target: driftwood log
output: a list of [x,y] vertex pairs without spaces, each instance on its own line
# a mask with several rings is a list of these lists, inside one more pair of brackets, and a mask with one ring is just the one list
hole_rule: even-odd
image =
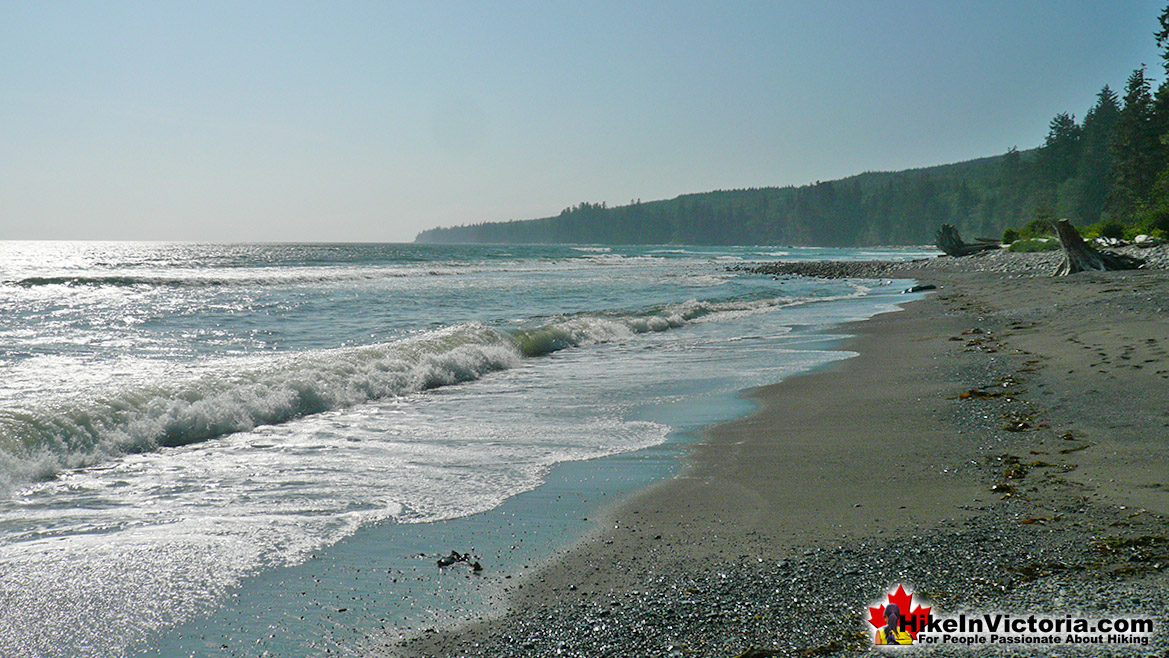
[[1144,264],[1144,260],[1126,255],[1102,252],[1095,249],[1085,242],[1082,237],[1068,219],[1062,219],[1053,223],[1060,241],[1064,254],[1063,261],[1054,273],[1055,276],[1065,276],[1073,273],[1092,270],[1105,271],[1135,269]]
[[998,241],[979,237],[975,243],[966,243],[962,240],[954,226],[949,224],[942,224],[940,229],[935,233],[935,245],[947,255],[955,257],[962,257],[989,250],[999,249],[1002,244]]

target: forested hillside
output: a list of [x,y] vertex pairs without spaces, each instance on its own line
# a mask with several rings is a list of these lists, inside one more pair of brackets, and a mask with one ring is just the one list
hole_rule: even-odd
[[1079,122],[1072,113],[1060,113],[1051,120],[1048,134],[1041,147],[960,163],[899,172],[874,172],[800,187],[758,188],[687,194],[673,199],[609,207],[604,204],[580,203],[553,217],[434,229],[418,234],[416,242],[476,243],[721,244],[773,244],[851,246],[930,243],[941,223],[953,224],[966,237],[999,237],[1007,229],[1050,218],[1068,218],[1078,226],[1095,225],[1113,233],[1128,232],[1165,233],[1169,226],[1169,8],[1162,12],[1155,37],[1163,52],[1167,80],[1154,92],[1143,65],[1129,76],[1122,98],[1106,85]]
[[1035,208],[1025,180],[1018,175],[1035,154],[1011,152],[1007,155],[941,167],[894,173],[867,173],[846,179],[799,187],[740,189],[683,195],[674,199],[608,207],[603,204],[581,203],[551,218],[483,224],[426,231],[417,237],[419,242],[576,243],[629,244],[633,243],[855,245],[929,243],[940,222],[956,223],[967,234],[1001,235],[1003,228],[1026,217]]

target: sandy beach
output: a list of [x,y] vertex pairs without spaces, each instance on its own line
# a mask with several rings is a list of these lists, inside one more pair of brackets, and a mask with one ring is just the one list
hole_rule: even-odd
[[1160,627],[1150,646],[1065,648],[1064,653],[1157,653],[1169,646],[1169,406],[1169,273],[1164,268],[1051,277],[1042,256],[1004,254],[993,259],[946,259],[899,266],[875,266],[867,275],[910,278],[937,286],[935,293],[898,311],[845,327],[855,358],[748,393],[759,408],[745,418],[709,429],[688,455],[685,471],[609,509],[590,536],[508,589],[509,610],[500,618],[446,632],[431,632],[385,650],[397,656],[737,656],[754,647],[787,655],[837,655],[870,649],[866,606],[900,583],[932,602],[936,611],[1002,611],[1022,613],[1153,616]]

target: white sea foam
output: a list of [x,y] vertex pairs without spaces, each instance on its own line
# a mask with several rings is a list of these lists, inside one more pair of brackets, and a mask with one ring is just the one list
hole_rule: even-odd
[[84,400],[48,400],[31,409],[12,408],[0,410],[0,487],[53,475],[58,469],[90,466],[120,455],[189,444],[265,425],[277,424],[312,414],[355,406],[362,403],[476,379],[484,374],[515,366],[521,358],[514,345],[498,332],[482,325],[470,324],[438,330],[389,344],[287,355],[266,362],[255,359],[229,361],[212,373],[193,378],[174,377],[147,383],[135,383],[114,391],[90,391]]
[[[0,514],[20,513],[24,532],[10,532],[0,544],[0,597],[16,612],[0,617],[0,648],[18,640],[32,656],[121,656],[136,641],[207,610],[250,574],[265,568],[296,563],[370,523],[388,520],[419,523],[459,517],[491,509],[509,497],[537,486],[555,462],[594,458],[662,442],[668,428],[651,422],[623,420],[611,414],[564,414],[560,410],[599,402],[579,389],[559,387],[562,375],[542,369],[516,369],[488,382],[379,401],[236,434],[206,443],[124,457],[104,468],[73,471],[21,491],[0,507]],[[542,397],[543,407],[498,403],[514,398],[517,390]],[[591,365],[571,359],[559,362],[552,370],[571,370]]]
[[456,325],[385,344],[226,361],[195,376],[173,375],[144,381],[139,377],[122,386],[72,394],[69,399],[41,399],[35,406],[0,409],[0,489],[52,476],[60,470],[92,466],[122,455],[195,443],[265,425],[272,425],[323,412],[350,408],[363,403],[478,379],[488,373],[515,367],[522,357],[536,357],[569,348],[623,341],[640,334],[679,328],[695,322],[710,322],[816,301],[830,301],[864,295],[868,289],[853,283],[853,292],[845,295],[796,298],[783,296],[758,299],[715,301],[693,299],[642,312],[570,316],[531,328],[502,332],[478,323]]

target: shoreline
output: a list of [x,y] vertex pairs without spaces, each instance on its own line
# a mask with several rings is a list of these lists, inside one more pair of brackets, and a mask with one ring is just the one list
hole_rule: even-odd
[[[611,501],[676,472],[682,460],[678,455],[693,438],[676,431],[666,442],[637,451],[557,464],[540,486],[507,499],[500,506],[472,515],[418,524],[388,522],[368,526],[315,554],[306,562],[257,573],[242,584],[227,601],[208,615],[197,617],[160,635],[152,645],[130,654],[142,658],[212,654],[247,656],[258,650],[275,655],[300,655],[309,650],[322,653],[347,651],[356,646],[392,644],[411,634],[485,618],[500,606],[504,584],[522,578],[565,544],[588,535],[590,523]],[[482,572],[473,571],[470,560],[439,569],[435,561],[453,550],[464,551],[484,567]]]
[[[612,508],[592,536],[509,590],[510,612],[497,619],[412,640],[393,650],[400,655],[499,656],[557,653],[561,655],[737,655],[754,646],[794,655],[849,653],[866,648],[864,606],[898,583],[911,584],[943,610],[1150,613],[1165,627],[1169,602],[1169,538],[1164,537],[1169,488],[1162,486],[1169,419],[1149,410],[1168,408],[1163,377],[1169,377],[1164,309],[1145,305],[1169,286],[1165,270],[1084,274],[1057,280],[1034,271],[988,272],[946,261],[947,267],[893,267],[891,273],[939,286],[937,293],[906,308],[847,326],[857,357],[756,390],[750,395],[762,406],[750,416],[712,428],[691,453],[684,471]],[[1109,331],[1099,327],[1102,305],[1108,307]],[[1169,647],[1163,631],[1153,641]]]
[[[262,571],[248,578],[214,609],[158,635],[151,644],[132,653],[141,657],[198,654],[215,650],[223,655],[247,655],[256,650],[291,656],[307,650],[362,655],[415,636],[491,618],[505,607],[507,587],[540,570],[546,562],[590,536],[603,512],[612,504],[679,473],[703,428],[749,414],[757,405],[739,390],[727,388],[686,395],[683,401],[661,401],[639,408],[635,417],[674,428],[663,443],[606,457],[556,464],[538,487],[508,498],[498,507],[464,517],[418,524],[386,522],[367,526],[335,544],[316,550],[306,562]],[[784,334],[783,349],[814,354],[825,352],[849,358],[838,346],[845,340],[834,321],[826,325],[804,325]],[[863,317],[844,300],[830,303],[842,317]],[[438,569],[435,562],[455,550],[469,558]],[[889,285],[876,297],[898,301],[900,287]],[[876,306],[891,309],[894,303],[883,301]]]

